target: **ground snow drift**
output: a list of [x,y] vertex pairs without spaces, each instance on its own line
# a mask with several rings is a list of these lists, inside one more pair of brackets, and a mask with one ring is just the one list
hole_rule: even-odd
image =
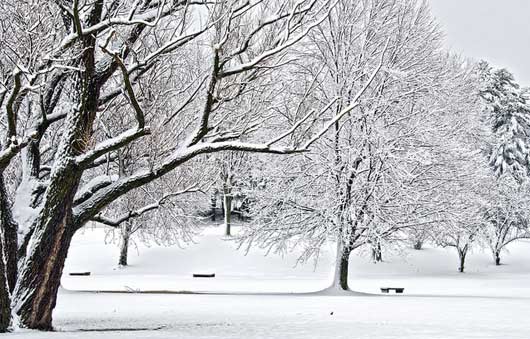
[[[283,258],[275,255],[264,256],[262,251],[253,251],[246,256],[235,248],[235,244],[223,238],[221,227],[209,229],[186,249],[138,245],[138,251],[131,250],[130,267],[120,269],[116,267],[118,248],[104,242],[105,233],[103,229],[84,230],[75,236],[65,269],[54,320],[58,333],[45,333],[22,331],[7,336],[17,338],[326,338],[530,338],[530,326],[526,318],[530,313],[530,242],[516,243],[503,258],[506,265],[494,267],[488,254],[477,252],[470,255],[465,274],[456,273],[457,255],[450,250],[429,248],[421,251],[407,250],[402,256],[385,253],[385,263],[372,264],[368,258],[351,255],[350,286],[359,293],[340,293],[328,289],[333,270],[332,245],[315,268],[312,264],[295,266],[296,253]],[[213,293],[214,294],[96,293],[88,291],[120,291],[137,292],[156,291]],[[382,295],[379,290],[381,286],[406,288],[403,295]],[[194,272],[200,273],[215,272],[216,278],[191,278]],[[91,271],[90,277],[70,277],[68,272]]]

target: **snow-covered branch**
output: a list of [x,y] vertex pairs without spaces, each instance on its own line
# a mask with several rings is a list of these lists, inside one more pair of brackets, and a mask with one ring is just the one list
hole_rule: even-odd
[[127,145],[141,137],[145,136],[150,134],[150,130],[147,126],[143,128],[134,128],[122,133],[114,138],[104,141],[97,145],[91,150],[87,152],[82,154],[76,158],[77,165],[81,168],[86,168],[90,166],[95,160],[108,153],[114,151]]
[[98,222],[106,225],[112,227],[120,227],[123,223],[128,221],[134,218],[138,218],[147,213],[158,209],[163,207],[167,202],[169,200],[182,195],[192,193],[202,192],[196,185],[189,187],[182,190],[166,194],[155,202],[151,204],[146,205],[141,208],[131,211],[123,215],[116,218],[109,218],[99,214],[91,218],[91,221]]
[[[322,23],[327,18],[337,2],[336,0],[327,10],[327,12],[315,21],[309,25],[301,32],[295,36],[285,41],[280,43],[275,47],[262,53],[246,63],[237,66],[227,70],[223,70],[219,75],[221,77],[228,77],[236,75],[253,69],[261,63],[275,55],[276,55],[287,49],[300,41],[307,36],[310,31]],[[323,9],[331,1],[327,1],[322,7]],[[315,0],[309,7],[313,7],[316,2]],[[286,32],[289,32],[289,26]],[[279,16],[276,20],[280,20]],[[287,38],[290,35],[286,34]]]
[[17,132],[17,117],[16,108],[14,107],[17,100],[22,86],[21,81],[21,77],[22,71],[17,67],[13,73],[14,81],[14,85],[10,95],[7,100],[6,106],[7,122],[8,127],[7,132],[7,140],[14,138],[16,138]]

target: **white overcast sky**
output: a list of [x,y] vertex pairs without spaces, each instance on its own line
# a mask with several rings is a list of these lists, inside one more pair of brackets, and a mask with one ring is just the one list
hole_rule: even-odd
[[514,74],[516,79],[521,85],[530,87],[530,0],[428,0],[434,14],[446,33],[447,46],[453,50],[476,59],[485,59],[495,66],[508,68]]

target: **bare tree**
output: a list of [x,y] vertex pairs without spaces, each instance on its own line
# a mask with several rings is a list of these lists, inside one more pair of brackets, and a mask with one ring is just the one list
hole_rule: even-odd
[[[48,330],[52,329],[52,316],[65,258],[74,233],[119,198],[162,177],[201,155],[227,150],[280,154],[305,152],[315,142],[293,143],[287,137],[300,129],[306,129],[312,118],[326,108],[326,103],[283,129],[271,128],[267,122],[278,113],[273,99],[280,89],[273,80],[292,69],[288,51],[327,18],[334,4],[325,0],[308,0],[280,2],[268,0],[242,1],[188,1],[118,0],[29,2],[9,0],[2,2],[2,89],[0,95],[2,129],[0,157],[0,176],[16,167],[22,180],[15,184],[16,198],[4,196],[13,189],[0,189],[3,256],[8,283],[0,281],[1,300],[11,297],[12,302],[1,304],[2,314],[8,314],[11,303],[21,327]],[[119,150],[129,145],[146,147],[146,156],[135,158],[138,169],[120,178],[116,166],[109,166]],[[105,132],[104,120],[124,109],[127,113],[124,123]],[[332,123],[338,121],[359,104],[364,91],[360,90]],[[152,151],[148,146],[157,143],[146,140],[160,141],[161,146]],[[108,166],[104,177],[96,170],[101,166]],[[327,125],[315,133],[315,138],[325,133]],[[239,107],[252,107],[249,112]],[[255,101],[252,106],[241,103]],[[6,331],[4,320],[0,329]]]
[[[444,247],[454,247],[457,251],[459,259],[458,271],[463,273],[465,269],[465,262],[469,252],[480,240],[486,225],[484,210],[492,203],[490,190],[495,189],[496,182],[495,177],[488,164],[488,139],[491,135],[481,116],[479,104],[478,109],[466,111],[466,124],[460,138],[454,138],[448,140],[447,163],[445,174],[451,180],[446,180],[436,193],[437,199],[443,201],[446,208],[442,214],[439,222],[434,225],[431,230],[431,238],[438,244]],[[471,98],[477,94],[472,92],[468,94]]]
[[421,226],[411,228],[408,233],[408,237],[410,242],[412,243],[412,247],[416,250],[420,250],[422,249],[425,242],[429,237],[429,228],[424,225],[419,225]]
[[[171,180],[173,190],[168,192],[167,176],[158,182],[145,186],[134,192],[125,196],[113,203],[106,215],[100,214],[96,216],[91,220],[109,226],[109,235],[113,238],[118,234],[118,242],[120,246],[120,253],[118,261],[118,265],[127,267],[129,246],[133,236],[145,243],[153,242],[166,246],[184,243],[192,241],[193,236],[197,235],[203,223],[199,211],[203,197],[202,189],[195,184],[177,189],[183,184],[176,180]],[[146,201],[153,201],[147,205]],[[168,177],[172,177],[173,172]]]
[[[308,48],[315,63],[306,68],[311,80],[305,88],[316,87],[311,96],[316,103],[323,98],[337,98],[330,107],[337,117],[360,84],[368,86],[366,99],[351,111],[342,124],[336,124],[332,116],[326,116],[332,127],[317,143],[310,153],[278,163],[272,162],[271,178],[278,177],[255,200],[259,202],[254,206],[258,222],[243,235],[241,241],[248,246],[256,243],[272,250],[283,251],[294,245],[304,244],[306,250],[299,260],[317,258],[322,245],[329,240],[336,240],[337,256],[333,288],[347,291],[349,259],[352,250],[369,243],[377,249],[385,240],[406,229],[439,221],[442,213],[448,208],[444,201],[437,201],[435,189],[452,179],[443,175],[446,165],[454,160],[447,157],[448,141],[469,126],[460,112],[463,107],[479,110],[473,97],[474,87],[466,85],[473,71],[459,60],[446,55],[440,48],[440,35],[426,5],[411,1],[366,1],[358,2],[340,1],[326,23],[311,33]],[[291,116],[296,116],[298,107],[291,109]]]
[[503,177],[495,181],[488,191],[489,195],[488,204],[485,205],[482,212],[485,225],[482,234],[488,247],[490,248],[493,259],[496,265],[501,265],[501,254],[509,244],[517,240],[530,238],[528,208],[530,205],[528,198],[528,190],[527,183],[521,185],[517,183],[510,177]]
[[[216,160],[219,176],[220,183],[216,189],[222,201],[221,205],[223,210],[224,218],[225,236],[231,236],[232,215],[234,211],[233,203],[235,198],[241,198],[242,193],[241,190],[244,186],[244,181],[251,181],[250,173],[251,166],[249,156],[243,152],[224,152],[219,154]],[[237,213],[242,213],[240,209]]]
[[434,235],[433,237],[438,244],[443,247],[452,247],[456,249],[458,255],[459,261],[458,271],[463,274],[465,270],[465,262],[468,254],[479,238],[484,225],[481,215],[482,202],[481,195],[480,188],[475,187],[475,191],[471,189],[470,184],[458,185],[455,190],[447,190],[447,192],[452,192],[453,200],[451,201],[452,207],[445,215],[444,221],[439,223],[433,230]]

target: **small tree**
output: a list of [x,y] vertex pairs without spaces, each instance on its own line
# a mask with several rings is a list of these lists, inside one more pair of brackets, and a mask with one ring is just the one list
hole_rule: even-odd
[[[447,175],[451,176],[454,180],[447,181],[445,185],[439,191],[441,198],[446,201],[446,208],[442,220],[432,231],[432,238],[440,245],[444,247],[454,247],[458,253],[459,261],[458,271],[464,274],[466,257],[480,237],[486,226],[486,221],[484,217],[484,211],[490,202],[490,190],[495,184],[495,178],[487,164],[486,159],[480,147],[484,142],[482,136],[473,136],[473,139],[469,139],[467,144],[455,149],[456,152],[453,163]],[[477,147],[475,151],[465,151],[470,148]]]
[[[110,213],[97,215],[93,220],[110,227],[110,235],[113,239],[116,231],[118,235],[118,243],[120,247],[120,252],[118,262],[118,266],[128,266],[128,255],[131,239],[134,235],[139,240],[145,243],[153,242],[166,246],[189,242],[203,224],[199,211],[201,204],[204,200],[201,190],[196,186],[189,186],[177,191],[179,186],[172,188],[176,190],[167,193],[163,192],[168,189],[159,183],[159,185],[148,185],[136,193],[144,193],[139,196],[133,195],[115,203]],[[146,205],[145,200],[153,202]],[[138,197],[142,200],[132,200]]]
[[233,203],[235,197],[242,194],[241,190],[242,190],[245,181],[249,181],[252,177],[249,177],[251,164],[249,162],[250,160],[249,155],[241,152],[222,152],[217,158],[217,165],[219,169],[220,188],[216,190],[221,195],[224,219],[225,233],[226,236],[231,236],[231,232],[232,216],[234,208]]
[[407,237],[412,246],[413,249],[418,250],[422,250],[423,247],[425,242],[429,238],[430,228],[429,230],[430,225],[420,225],[416,227],[412,227],[408,232],[407,230]]
[[491,251],[493,259],[496,265],[501,265],[501,254],[510,243],[522,239],[530,238],[530,232],[529,228],[530,218],[529,210],[530,202],[527,182],[521,186],[509,177],[504,177],[497,180],[495,187],[491,187],[490,194],[489,203],[483,210],[485,225],[483,232],[484,239]]
[[[467,255],[471,250],[481,231],[481,226],[479,222],[468,220],[463,220],[461,215],[453,221],[444,223],[436,237],[438,244],[443,247],[452,247],[456,249],[458,255],[459,261],[458,271],[463,274],[465,270],[465,263]],[[471,213],[476,219],[479,215],[477,210],[476,213]],[[457,209],[458,213],[462,213],[462,209]]]

